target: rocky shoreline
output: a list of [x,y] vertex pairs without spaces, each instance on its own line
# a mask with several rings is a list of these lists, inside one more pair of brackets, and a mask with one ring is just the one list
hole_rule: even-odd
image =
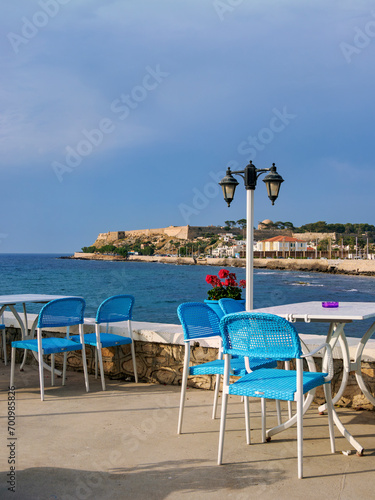
[[[326,259],[268,259],[256,258],[254,261],[254,268],[274,270],[304,271],[307,272],[319,272],[335,274],[344,274],[360,276],[375,276],[375,260],[346,260],[334,259],[330,260]],[[149,256],[131,255],[125,258],[119,256],[83,253],[76,253],[70,257],[64,257],[69,259],[92,260],[127,261],[144,262],[154,262],[178,265],[209,265],[226,267],[246,267],[245,259],[180,257],[174,256],[170,257],[164,256]]]

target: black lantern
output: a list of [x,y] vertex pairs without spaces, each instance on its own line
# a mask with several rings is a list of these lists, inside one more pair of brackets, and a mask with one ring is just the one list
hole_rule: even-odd
[[228,168],[225,176],[219,183],[223,190],[224,198],[229,207],[233,200],[236,187],[239,184],[232,174],[239,175],[244,179],[245,188],[248,190],[255,190],[258,178],[262,174],[267,172],[266,176],[263,180],[266,185],[268,196],[273,205],[278,196],[281,184],[285,180],[277,173],[275,163],[273,163],[271,168],[265,169],[257,169],[251,160],[244,170],[240,171],[232,171]]
[[283,178],[277,173],[275,163],[273,163],[271,168],[268,174],[262,181],[265,182],[268,196],[271,201],[273,205],[278,196],[280,188],[282,182],[284,182]]
[[226,172],[226,176],[220,181],[219,185],[221,185],[223,191],[224,199],[227,203],[229,207],[234,197],[235,190],[237,185],[239,184],[237,180],[232,176],[230,168],[228,168]]

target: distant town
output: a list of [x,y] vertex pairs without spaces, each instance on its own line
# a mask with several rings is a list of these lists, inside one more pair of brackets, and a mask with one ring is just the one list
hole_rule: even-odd
[[[226,220],[223,226],[171,226],[163,228],[126,231],[112,231],[99,234],[93,245],[81,248],[83,253],[114,255],[125,257],[132,255],[193,257],[242,258],[246,257],[246,218],[235,221]],[[259,223],[254,232],[254,257],[263,258],[328,258],[371,259],[375,258],[375,226],[368,224],[335,223],[331,224],[321,221],[296,227],[290,222],[273,221],[266,219]]]

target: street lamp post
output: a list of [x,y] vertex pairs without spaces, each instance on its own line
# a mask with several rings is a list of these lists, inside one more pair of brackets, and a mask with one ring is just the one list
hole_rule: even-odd
[[254,193],[259,176],[264,173],[269,172],[263,180],[266,184],[268,196],[273,205],[278,196],[281,184],[285,180],[277,173],[275,164],[273,163],[271,168],[265,169],[257,169],[251,162],[241,171],[232,171],[228,168],[225,176],[219,183],[223,190],[224,198],[229,207],[233,200],[236,187],[239,184],[232,174],[241,176],[244,180],[244,184],[247,192],[247,203],[246,218],[247,222],[246,241],[246,310],[250,312],[253,308],[253,251],[254,229]]

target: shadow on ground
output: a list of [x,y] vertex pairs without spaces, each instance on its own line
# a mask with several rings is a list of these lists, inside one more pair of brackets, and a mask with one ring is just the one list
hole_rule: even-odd
[[[0,490],[1,498],[15,498],[19,500],[50,500],[54,499],[63,500],[79,499],[80,500],[97,498],[104,499],[143,499],[162,500],[174,493],[176,497],[180,494],[189,494],[193,499],[209,493],[220,494],[227,489],[231,491],[233,498],[243,498],[241,491],[252,486],[257,487],[258,495],[260,484],[265,487],[285,478],[284,472],[276,469],[254,469],[248,464],[228,464],[224,466],[206,465],[199,460],[187,460],[185,461],[169,461],[152,464],[142,464],[134,467],[114,468],[112,473],[105,473],[98,471],[74,470],[67,468],[30,468],[17,472],[16,481],[16,494]],[[3,488],[7,480],[6,473],[0,473],[0,478]]]

